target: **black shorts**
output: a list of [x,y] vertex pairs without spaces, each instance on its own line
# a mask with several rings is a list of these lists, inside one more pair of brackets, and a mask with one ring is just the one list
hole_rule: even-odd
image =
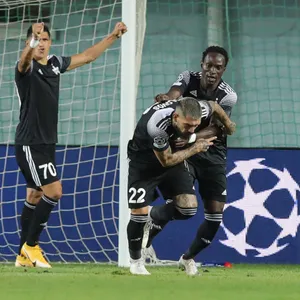
[[194,179],[198,181],[199,187],[199,193],[202,199],[209,200],[207,201],[213,200],[221,202],[226,202],[226,197],[227,195],[226,190],[227,186],[226,169],[226,164],[201,164],[201,160],[197,161],[198,160],[193,159],[193,161],[188,161],[189,169],[190,172],[194,178]]
[[191,194],[195,195],[193,184],[193,178],[184,164],[182,163],[170,168],[161,168],[159,171],[139,167],[140,166],[131,160],[129,164],[128,187],[128,202],[129,208],[134,209],[145,207],[151,204],[158,196],[156,189],[158,186],[162,193],[167,193],[168,197],[172,198],[178,195],[185,194]]
[[28,146],[22,145],[15,145],[15,154],[18,165],[27,183],[27,187],[32,188],[39,190],[39,187],[52,183],[59,180],[57,173],[55,161],[55,143],[50,145],[32,145]]

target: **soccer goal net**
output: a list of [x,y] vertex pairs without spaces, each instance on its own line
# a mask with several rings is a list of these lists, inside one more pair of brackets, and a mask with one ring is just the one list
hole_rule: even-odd
[[[99,262],[116,262],[118,258],[119,163],[120,111],[121,41],[117,42],[103,54],[98,60],[75,71],[68,72],[61,76],[57,156],[58,170],[62,180],[64,197],[52,214],[45,231],[41,237],[41,245],[50,261]],[[122,6],[132,0],[55,0],[49,1],[20,0],[16,1],[0,1],[0,87],[1,91],[0,114],[0,176],[1,188],[0,225],[0,261],[12,261],[17,253],[20,232],[19,219],[25,198],[26,186],[22,175],[18,170],[14,155],[14,136],[19,114],[19,105],[14,85],[14,67],[25,44],[26,32],[30,25],[38,21],[42,21],[49,26],[52,36],[52,45],[50,54],[69,56],[80,52],[97,42],[113,30],[115,24],[122,19]],[[137,79],[140,68],[145,26],[146,0],[138,0],[136,4],[136,77]]]

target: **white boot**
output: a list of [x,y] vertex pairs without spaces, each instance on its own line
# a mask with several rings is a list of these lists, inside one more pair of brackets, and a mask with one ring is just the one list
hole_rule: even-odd
[[145,267],[143,258],[142,258],[135,260],[131,259],[130,264],[130,273],[134,275],[151,275],[147,270]]
[[195,261],[192,259],[186,259],[188,260],[183,259],[183,254],[180,258],[179,263],[179,267],[183,270],[185,270],[186,274],[190,276],[192,276],[199,275],[199,274]]
[[158,258],[157,257],[154,249],[152,245],[149,245],[151,246],[147,248],[143,248],[142,251],[142,258],[143,258],[145,262],[152,264],[154,264],[158,262]]

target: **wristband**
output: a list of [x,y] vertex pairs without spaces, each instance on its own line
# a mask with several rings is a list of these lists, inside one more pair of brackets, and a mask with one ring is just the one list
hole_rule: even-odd
[[194,143],[195,142],[197,137],[195,133],[193,133],[190,137],[188,141],[188,143]]
[[39,44],[39,40],[36,40],[32,35],[32,38],[29,45],[30,45],[30,48],[36,48]]

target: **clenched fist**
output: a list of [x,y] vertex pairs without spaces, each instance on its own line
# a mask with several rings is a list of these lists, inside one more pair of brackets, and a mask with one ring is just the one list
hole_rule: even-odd
[[118,38],[119,38],[124,34],[127,32],[127,26],[122,22],[118,22],[115,26],[114,30],[113,30],[112,34]]
[[34,39],[38,40],[40,36],[40,35],[44,30],[44,23],[42,22],[40,23],[36,23],[32,25],[32,31],[34,38]]

